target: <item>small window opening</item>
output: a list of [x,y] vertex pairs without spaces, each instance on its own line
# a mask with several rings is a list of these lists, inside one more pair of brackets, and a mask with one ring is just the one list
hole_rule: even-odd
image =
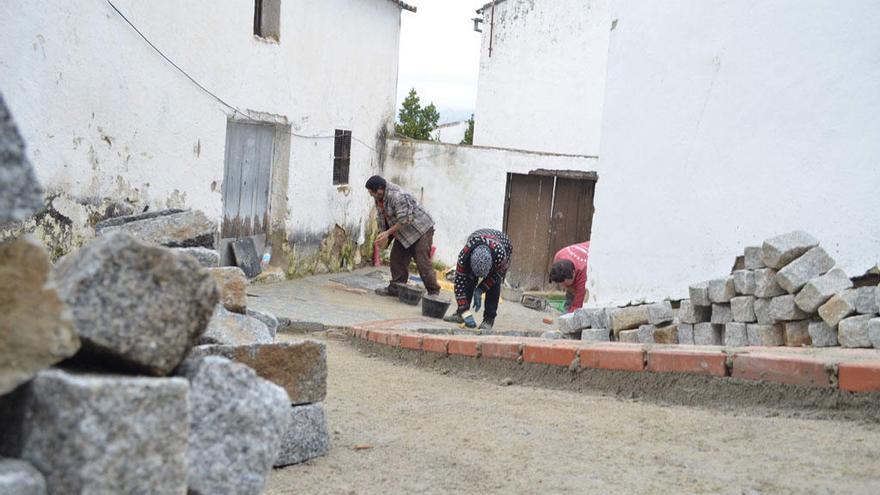
[[254,15],[254,35],[267,39],[279,41],[280,37],[280,6],[281,0],[255,0]]
[[351,142],[351,131],[336,129],[335,132],[334,153],[333,166],[333,185],[344,185],[349,183],[350,158]]

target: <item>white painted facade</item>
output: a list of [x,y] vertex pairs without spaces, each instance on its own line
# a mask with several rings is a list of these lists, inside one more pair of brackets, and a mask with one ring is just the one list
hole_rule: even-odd
[[[290,137],[288,188],[271,193],[282,198],[281,208],[289,240],[314,245],[338,224],[352,237],[362,241],[373,204],[362,185],[377,169],[385,132],[394,121],[401,5],[389,0],[298,0],[281,2],[280,42],[267,41],[253,35],[254,1],[192,0],[188,2],[113,0],[115,4],[156,46],[206,88],[250,116],[290,125],[292,134],[322,137]],[[61,191],[74,198],[125,198],[137,206],[195,208],[221,220],[226,123],[234,114],[162,59],[105,1],[48,0],[41,2],[7,1],[0,4],[0,87],[28,144],[28,152],[42,183],[51,191]],[[350,188],[332,185],[334,128],[352,130]]]
[[460,144],[464,138],[469,125],[467,121],[457,121],[439,125],[438,127],[431,132],[431,136],[434,141],[450,144]]
[[592,303],[622,303],[638,298],[686,297],[688,284],[728,274],[734,259],[748,245],[758,245],[767,237],[800,228],[814,234],[850,276],[860,275],[880,259],[880,78],[880,4],[868,0],[828,1],[645,0],[613,2],[612,16],[617,26],[611,33],[600,162],[592,240],[590,284]]
[[607,0],[497,0],[492,7],[491,3],[482,8],[482,39],[475,120],[474,145],[596,156],[599,150],[610,20]]
[[592,171],[596,169],[596,158],[473,146],[459,146],[432,142],[388,139],[385,151],[384,177],[413,194],[423,205],[435,221],[434,244],[437,248],[435,258],[450,266],[454,266],[459,252],[470,233],[480,228],[502,229],[503,225],[507,172],[526,174],[535,169]]

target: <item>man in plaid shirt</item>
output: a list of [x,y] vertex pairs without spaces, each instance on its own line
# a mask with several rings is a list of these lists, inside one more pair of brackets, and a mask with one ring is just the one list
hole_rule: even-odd
[[421,278],[429,295],[438,295],[440,290],[431,260],[431,252],[434,230],[434,222],[428,213],[421,207],[413,196],[396,185],[379,176],[373,176],[366,182],[366,188],[375,201],[378,213],[378,222],[381,233],[376,237],[376,244],[383,248],[393,237],[394,243],[391,250],[390,265],[392,280],[388,287],[375,291],[381,295],[397,296],[397,292],[394,288],[394,283],[407,284],[409,277],[408,265],[414,257]]

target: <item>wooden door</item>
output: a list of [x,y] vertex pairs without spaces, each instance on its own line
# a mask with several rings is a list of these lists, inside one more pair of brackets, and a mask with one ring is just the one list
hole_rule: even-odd
[[254,236],[264,237],[268,233],[269,221],[269,203],[270,183],[274,144],[275,127],[271,124],[236,122],[230,121],[227,125],[225,162],[225,170],[223,184],[223,222],[221,230],[221,239],[233,239]]
[[597,176],[593,173],[539,170],[529,174],[508,174],[504,216],[504,229],[510,237],[513,244],[514,254],[507,280],[511,286],[527,290],[544,290],[552,288],[548,278],[549,269],[556,252],[565,246],[590,240],[592,220],[594,211],[593,200]]

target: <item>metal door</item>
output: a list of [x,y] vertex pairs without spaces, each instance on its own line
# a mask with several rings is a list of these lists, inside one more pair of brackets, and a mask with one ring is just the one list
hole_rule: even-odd
[[223,222],[221,230],[221,239],[232,239],[253,236],[265,237],[268,232],[270,182],[274,148],[275,127],[271,124],[250,123],[229,121],[227,125],[225,163],[225,170],[223,184]]
[[595,173],[539,170],[527,175],[509,173],[507,179],[507,191],[505,199],[504,228],[513,243],[514,256],[507,280],[511,286],[529,290],[540,290],[549,289],[548,276],[549,269],[556,252],[563,247],[590,239],[593,211],[593,198],[597,177]]

